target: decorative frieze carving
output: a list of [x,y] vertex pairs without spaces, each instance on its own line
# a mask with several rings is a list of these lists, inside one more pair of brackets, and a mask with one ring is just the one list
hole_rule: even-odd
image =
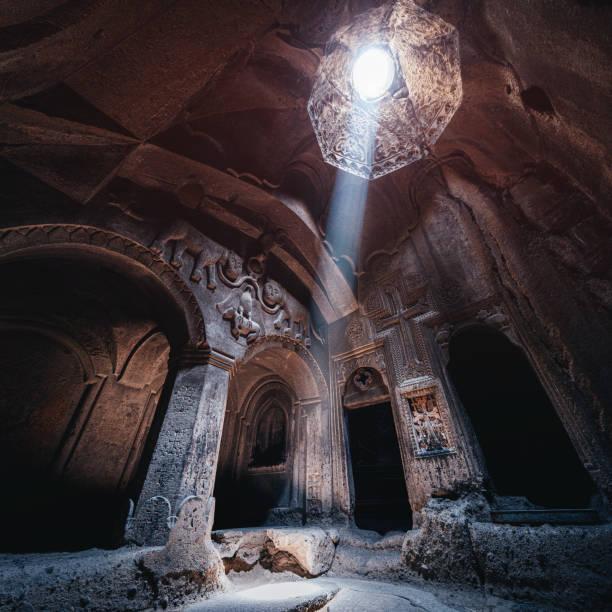
[[370,368],[381,371],[385,371],[385,362],[384,357],[381,351],[374,348],[372,352],[352,357],[348,357],[346,360],[340,361],[338,368],[338,384],[344,384],[350,375],[352,373],[359,369]]
[[219,245],[211,241],[203,241],[201,235],[187,223],[180,219],[161,230],[150,245],[150,249],[155,253],[159,254],[177,270],[181,269],[184,263],[183,256],[186,252],[192,257],[193,261],[189,277],[192,282],[199,283],[205,273],[207,282],[207,288],[213,291],[216,289],[215,267],[218,261],[227,257],[227,252]]
[[230,321],[231,327],[231,332],[234,338],[244,337],[248,343],[254,341],[261,331],[260,325],[252,319],[253,293],[253,288],[247,284],[242,290],[237,303],[235,303],[235,294],[231,293],[225,300],[217,305],[217,309],[221,314],[223,318]]
[[267,254],[271,246],[281,240],[281,235],[263,234],[259,241],[262,251],[244,261],[237,253],[226,249],[203,236],[183,220],[178,220],[159,232],[149,247],[177,270],[181,270],[185,264],[185,252],[192,261],[188,279],[199,284],[205,275],[207,290],[215,291],[224,286],[232,290],[215,306],[222,317],[230,323],[230,332],[237,341],[243,339],[249,344],[266,331],[263,316],[269,315],[274,317],[272,328],[310,347],[311,327],[307,311],[288,295],[278,283],[266,277]]
[[353,316],[346,328],[345,334],[346,334],[350,341],[355,342],[359,341],[363,337],[364,333],[364,329],[363,324],[358,316]]

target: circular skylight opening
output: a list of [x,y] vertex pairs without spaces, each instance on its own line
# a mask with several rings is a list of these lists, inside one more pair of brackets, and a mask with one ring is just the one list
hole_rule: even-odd
[[393,81],[395,70],[393,60],[389,52],[382,48],[378,47],[372,47],[360,54],[354,62],[352,74],[353,85],[359,96],[365,101],[373,101],[383,96],[390,87]]

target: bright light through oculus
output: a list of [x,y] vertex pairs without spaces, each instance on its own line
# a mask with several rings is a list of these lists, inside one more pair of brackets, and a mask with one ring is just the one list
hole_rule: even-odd
[[353,86],[361,98],[365,101],[373,101],[383,96],[390,87],[393,81],[395,72],[393,59],[387,51],[379,47],[374,47],[365,51],[359,55],[354,63],[352,72]]
[[346,172],[371,180],[384,175],[425,157],[449,123],[461,102],[462,92],[458,31],[439,17],[421,8],[412,0],[386,0],[338,29],[327,42],[308,104],[308,111],[324,161]]

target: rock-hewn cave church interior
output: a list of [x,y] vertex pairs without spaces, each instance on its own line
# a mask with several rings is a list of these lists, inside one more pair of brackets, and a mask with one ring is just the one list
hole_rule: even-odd
[[612,2],[591,0],[0,0],[0,534],[0,610],[27,612],[179,610],[265,612],[612,610]]

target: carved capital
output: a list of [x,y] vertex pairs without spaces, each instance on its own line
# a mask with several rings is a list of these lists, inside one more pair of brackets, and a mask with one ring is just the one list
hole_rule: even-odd
[[209,363],[211,353],[211,349],[207,342],[188,342],[174,355],[170,358],[169,367],[176,369],[180,369]]

